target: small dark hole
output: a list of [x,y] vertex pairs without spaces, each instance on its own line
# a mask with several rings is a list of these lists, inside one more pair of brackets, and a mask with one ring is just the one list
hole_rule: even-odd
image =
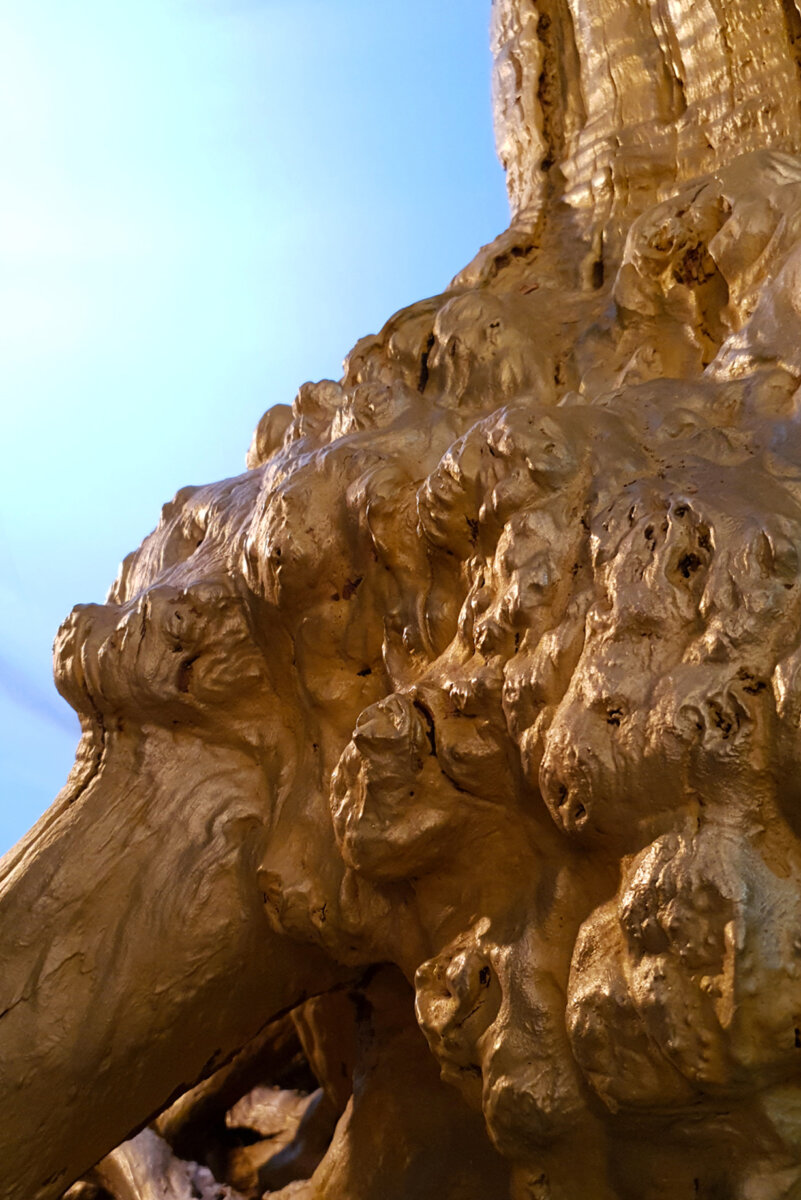
[[767,683],[763,680],[757,678],[743,667],[738,673],[738,679],[742,681],[744,691],[749,694],[755,695],[767,689]]
[[688,553],[681,558],[678,563],[678,569],[685,579],[689,579],[694,572],[701,566],[701,560],[699,556],[693,553]]
[[489,966],[484,966],[479,973],[479,981],[481,985],[485,987],[489,986],[491,975]]
[[363,577],[357,577],[356,579],[347,581],[342,591],[343,598],[348,601],[357,590],[363,581]]

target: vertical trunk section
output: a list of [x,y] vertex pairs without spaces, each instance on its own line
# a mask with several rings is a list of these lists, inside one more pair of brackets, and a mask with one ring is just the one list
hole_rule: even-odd
[[771,147],[794,153],[801,151],[801,14],[796,0],[512,0],[494,0],[493,49],[495,60],[495,118],[499,154],[506,169],[511,207],[516,220],[531,224],[552,218],[562,206],[572,217],[578,255],[603,242],[611,256],[618,255],[631,219],[691,178],[717,170],[745,152]]

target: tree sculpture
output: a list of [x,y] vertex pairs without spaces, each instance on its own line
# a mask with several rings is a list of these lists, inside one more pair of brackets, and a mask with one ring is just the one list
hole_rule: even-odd
[[[438,296],[404,310],[350,352],[342,381],[313,384],[261,419],[243,477],[179,493],[141,548],[126,560],[106,605],[76,608],[56,640],[56,677],[85,731],[66,790],[2,866],[0,1007],[0,1195],[6,1200],[51,1200],[78,1180],[118,1196],[267,1194],[306,1200],[695,1200],[801,1197],[801,157],[801,14],[791,0],[497,0],[493,20],[498,138],[515,214],[511,227]],[[297,1136],[271,1157],[265,1120],[244,1114],[254,1084],[313,1089],[323,1089],[293,1111]]]

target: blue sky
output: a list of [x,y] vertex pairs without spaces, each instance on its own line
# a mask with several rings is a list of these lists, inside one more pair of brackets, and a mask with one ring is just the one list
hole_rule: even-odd
[[502,175],[494,155],[490,116],[487,0],[181,0],[0,0],[0,393],[5,437],[0,497],[0,853],[17,839],[53,798],[70,768],[77,722],[51,685],[50,648],[56,628],[74,603],[101,600],[122,556],[141,541],[176,488],[238,473],[258,416],[274,402],[290,402],[301,381],[338,375],[349,346],[408,302],[436,292],[509,220]]

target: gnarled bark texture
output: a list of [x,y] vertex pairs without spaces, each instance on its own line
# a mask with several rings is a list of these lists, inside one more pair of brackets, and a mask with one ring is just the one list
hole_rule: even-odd
[[126,560],[107,604],[75,610],[56,642],[56,678],[86,728],[72,780],[52,810],[3,864],[0,899],[0,1197],[27,1200],[88,1197],[282,1196],[283,1200],[720,1200],[792,1200],[801,1194],[801,151],[800,12],[791,0],[497,0],[493,21],[499,149],[508,171],[514,221],[442,294],[405,309],[350,352],[342,380],[303,385],[292,407],[275,407],[259,422],[244,476],[178,494],[140,549]]

